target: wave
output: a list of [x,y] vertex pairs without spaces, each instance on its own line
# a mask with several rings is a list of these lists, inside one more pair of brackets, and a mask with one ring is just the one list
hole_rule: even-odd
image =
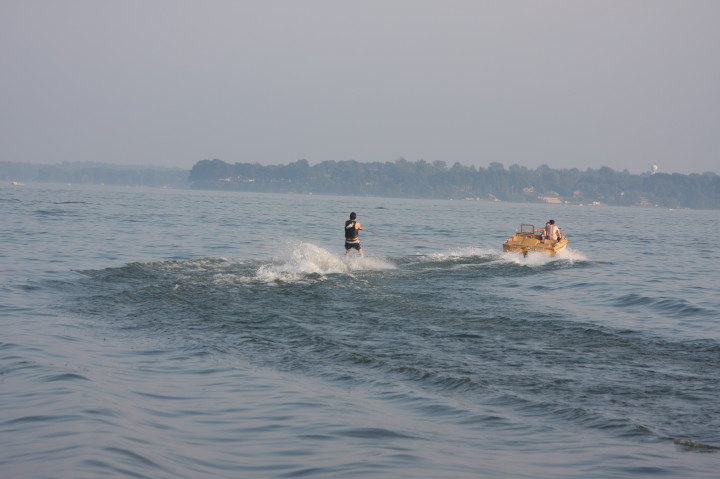
[[565,248],[559,252],[554,256],[550,256],[540,253],[535,253],[531,252],[524,256],[522,254],[513,252],[504,252],[500,253],[500,258],[505,262],[510,264],[532,268],[541,268],[549,265],[558,266],[573,266],[579,263],[586,263],[590,261],[587,256],[580,252],[569,248]]
[[699,450],[703,451],[714,452],[720,450],[720,447],[690,440],[686,439],[674,439],[673,443],[679,446],[682,446],[691,450]]
[[339,274],[351,274],[357,271],[377,271],[392,270],[398,268],[391,262],[380,258],[352,256],[348,258],[340,257],[331,253],[325,249],[311,243],[299,243],[288,254],[269,263],[261,266],[256,271],[255,278],[267,282],[292,282],[310,279],[323,279],[330,275]]
[[106,282],[145,280],[149,285],[155,280],[170,280],[176,282],[175,288],[187,283],[200,284],[244,283],[258,281],[263,283],[316,281],[326,279],[333,275],[351,275],[362,272],[388,271],[397,269],[397,265],[393,258],[352,256],[348,258],[336,255],[323,248],[311,243],[299,243],[274,258],[267,260],[240,260],[218,257],[207,257],[184,260],[174,260],[131,263],[122,267],[108,268],[101,270],[76,270],[77,273]]
[[684,299],[661,297],[657,298],[639,294],[631,293],[612,300],[613,304],[621,308],[625,308],[646,307],[652,310],[674,317],[704,316],[713,317],[717,312],[692,304]]
[[[83,272],[94,279],[71,306],[76,311],[111,323],[136,341],[159,336],[187,353],[206,354],[238,359],[260,367],[323,378],[343,385],[379,385],[392,392],[397,384],[425,396],[474,398],[486,404],[506,406],[535,421],[560,421],[610,431],[619,436],[645,435],[684,438],[713,446],[716,422],[706,426],[688,418],[682,427],[673,424],[678,401],[685,399],[690,411],[703,407],[703,398],[713,392],[713,378],[700,373],[717,365],[717,344],[713,341],[698,343],[671,342],[623,329],[599,328],[591,322],[578,322],[538,311],[504,287],[498,292],[486,278],[541,274],[545,268],[569,268],[582,256],[524,258],[487,249],[452,249],[422,256],[345,258],[312,243],[294,243],[278,253],[278,257],[259,261],[212,258],[128,264],[123,267]],[[474,420],[473,408],[450,411],[462,423]],[[51,376],[54,381],[81,382],[81,376]],[[681,382],[688,396],[679,398],[677,390],[664,386]],[[627,296],[624,301],[654,304],[651,298]],[[681,366],[679,373],[662,369],[667,362]],[[650,400],[656,406],[650,410],[643,406]],[[622,403],[615,403],[610,397],[622,397]]]
[[175,281],[174,289],[189,284],[225,284],[258,282],[270,284],[324,281],[335,276],[350,276],[410,269],[411,274],[417,274],[418,269],[440,271],[464,268],[471,274],[474,268],[484,268],[486,273],[493,275],[493,270],[514,274],[522,274],[522,269],[508,269],[507,266],[524,266],[531,270],[551,265],[563,267],[572,266],[577,262],[587,261],[586,256],[574,251],[563,252],[554,257],[537,254],[522,255],[478,247],[453,248],[429,254],[406,256],[368,256],[360,257],[354,253],[348,258],[335,254],[320,246],[306,241],[289,245],[274,258],[263,260],[247,260],[218,257],[207,257],[182,260],[173,260],[130,263],[122,267],[113,267],[100,270],[79,270],[75,272],[106,282],[145,281],[149,284],[158,281]]

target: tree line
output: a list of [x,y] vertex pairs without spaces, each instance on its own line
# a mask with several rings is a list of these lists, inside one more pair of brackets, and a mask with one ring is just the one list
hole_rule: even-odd
[[443,162],[409,161],[401,158],[393,162],[326,161],[311,166],[305,159],[282,165],[262,165],[255,163],[228,163],[218,159],[198,161],[191,170],[145,166],[121,166],[79,162],[48,165],[0,162],[0,179],[4,181],[39,182],[60,182],[64,183],[214,189],[242,191],[422,198],[473,199],[519,202],[539,202],[598,203],[623,206],[657,206],[671,208],[720,209],[720,176],[711,172],[691,175],[658,173],[631,174],[626,170],[619,172],[606,167],[581,171],[577,169],[552,169],[545,165],[532,169],[517,165],[506,168],[500,163],[492,163],[486,168],[456,164],[449,167]]
[[532,169],[517,165],[506,168],[500,163],[492,163],[486,168],[456,164],[449,167],[442,161],[428,162],[421,160],[413,162],[401,158],[393,162],[326,161],[311,166],[305,159],[284,165],[266,165],[243,163],[230,164],[219,159],[203,160],[195,164],[190,172],[189,181],[193,188],[265,192],[300,193],[425,198],[475,199],[520,202],[597,203],[622,206],[656,206],[672,208],[720,209],[720,176],[711,172],[690,175],[657,173],[631,174],[626,170],[619,172],[607,167],[582,171],[575,169],[553,169],[545,165]]

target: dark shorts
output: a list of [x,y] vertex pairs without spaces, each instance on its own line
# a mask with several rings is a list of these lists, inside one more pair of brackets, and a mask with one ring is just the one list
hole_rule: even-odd
[[358,243],[350,243],[346,242],[345,245],[345,249],[348,250],[349,250],[353,248],[357,250],[359,250],[361,249],[361,245],[358,241]]

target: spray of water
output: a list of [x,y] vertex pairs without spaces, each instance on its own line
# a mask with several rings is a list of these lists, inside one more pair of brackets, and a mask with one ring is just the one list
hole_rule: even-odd
[[310,279],[317,280],[325,279],[328,275],[341,274],[351,274],[357,271],[371,271],[396,269],[395,265],[380,258],[353,256],[349,258],[338,256],[312,243],[299,243],[293,247],[279,258],[275,259],[269,264],[265,264],[259,267],[256,273],[256,279],[269,282],[296,282]]
[[549,256],[542,253],[535,253],[531,252],[524,256],[522,254],[514,252],[504,252],[500,255],[503,261],[525,266],[534,267],[543,266],[553,262],[562,261],[572,263],[576,261],[588,261],[588,258],[580,252],[566,247],[560,251],[554,256]]

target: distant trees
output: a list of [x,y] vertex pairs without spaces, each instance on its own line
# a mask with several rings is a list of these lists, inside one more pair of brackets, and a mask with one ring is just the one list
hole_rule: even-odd
[[619,172],[606,167],[581,171],[575,168],[558,170],[543,165],[533,170],[516,164],[507,167],[494,161],[486,169],[454,163],[450,168],[444,161],[427,162],[423,160],[413,162],[400,158],[393,162],[325,161],[312,166],[304,158],[285,165],[260,165],[256,163],[227,163],[219,159],[198,161],[190,171],[171,168],[109,165],[89,163],[68,163],[46,165],[0,162],[0,181],[85,183],[92,184],[186,187],[244,191],[302,193],[396,197],[473,199],[521,202],[543,202],[599,203],[627,206],[637,205],[675,208],[720,209],[720,175],[709,173],[684,175],[659,173],[631,174],[626,170]]
[[190,171],[189,182],[196,188],[255,191],[361,195],[370,196],[456,198],[535,202],[546,201],[583,203],[598,202],[611,205],[656,205],[675,208],[683,207],[703,209],[720,208],[720,177],[713,173],[685,175],[663,173],[636,175],[603,167],[582,172],[576,168],[556,170],[543,165],[534,170],[514,164],[507,169],[500,163],[492,162],[487,169],[455,164],[449,168],[442,160],[429,163],[423,160],[411,162],[401,158],[393,162],[362,163],[355,161],[326,161],[312,166],[304,159],[285,165],[262,166],[258,164],[241,163],[229,164],[217,159],[199,161]]

